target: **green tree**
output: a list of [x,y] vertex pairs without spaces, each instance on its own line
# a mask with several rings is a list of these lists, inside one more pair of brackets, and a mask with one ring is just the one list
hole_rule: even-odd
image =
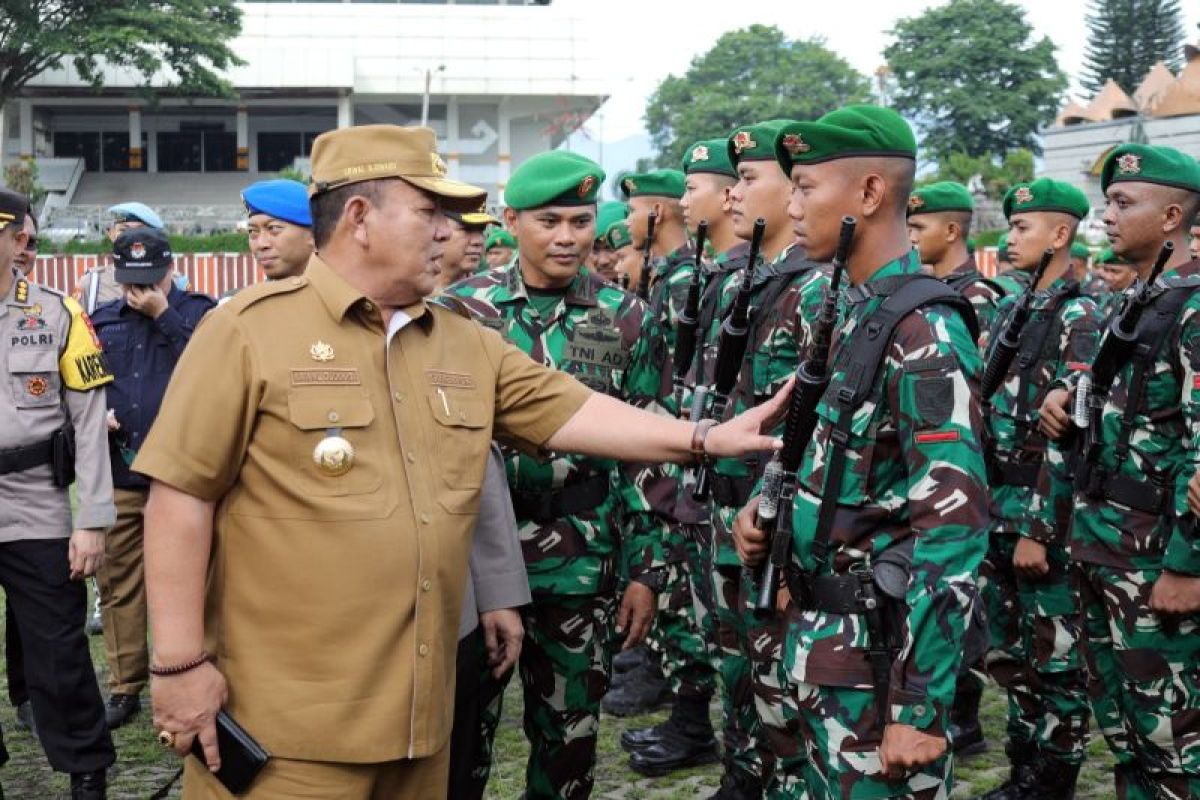
[[678,167],[685,148],[699,139],[723,136],[739,125],[776,118],[811,119],[846,103],[866,101],[870,95],[868,81],[837,54],[828,49],[820,38],[790,40],[775,26],[756,25],[723,34],[709,51],[693,59],[684,76],[670,75],[660,83],[648,101],[644,119],[658,154],[656,161],[661,166]]
[[68,64],[85,80],[98,87],[102,84],[104,65],[131,68],[143,75],[148,86],[151,78],[162,70],[173,76],[172,86],[190,94],[229,94],[232,88],[218,73],[241,62],[226,43],[240,32],[241,12],[232,0],[0,0],[0,108],[33,78],[46,71]]
[[39,183],[39,171],[36,161],[31,158],[22,158],[5,165],[3,172],[3,185],[14,191],[25,195],[31,203],[36,204],[46,195],[46,191]]
[[923,135],[922,147],[925,155],[938,163],[956,152],[974,156],[1002,156],[1017,147],[1038,152],[1037,130],[1053,120],[1067,82],[1054,57],[1055,46],[1048,37],[1036,40],[1020,6],[1001,0],[951,0],[946,4],[899,21],[891,32],[896,39],[883,51],[897,82],[891,99],[895,108],[915,122]]
[[954,181],[968,186],[977,175],[981,179],[986,196],[999,200],[1015,184],[1033,180],[1035,172],[1035,156],[1030,150],[1022,148],[1008,152],[1002,160],[987,156],[973,156],[959,152],[951,153],[940,161],[937,170],[924,176],[917,182],[922,185],[942,181]]
[[1184,40],[1183,16],[1178,0],[1091,0],[1086,19],[1089,36],[1084,58],[1084,73],[1080,81],[1084,87],[1097,93],[1110,78],[1128,93],[1132,93],[1155,63],[1161,60],[1173,70],[1178,70],[1181,60],[1181,46]]

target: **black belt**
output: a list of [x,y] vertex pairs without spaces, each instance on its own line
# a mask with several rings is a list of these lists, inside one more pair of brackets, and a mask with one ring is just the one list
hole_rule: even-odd
[[732,477],[714,473],[712,477],[712,497],[716,504],[721,506],[740,509],[749,501],[755,482],[754,478],[746,477]]
[[1142,481],[1120,475],[1110,475],[1099,484],[1104,498],[1146,513],[1163,513],[1172,497],[1167,488],[1151,481]]
[[544,491],[528,491],[516,490],[511,493],[515,512],[518,519],[526,519],[543,524],[587,511],[595,508],[603,503],[610,493],[609,478],[607,474],[595,474],[556,490]]
[[989,478],[993,484],[1028,488],[1036,487],[1040,464],[1005,461],[995,459],[990,463]]
[[53,454],[52,439],[31,445],[4,450],[0,450],[0,475],[20,472],[51,463]]

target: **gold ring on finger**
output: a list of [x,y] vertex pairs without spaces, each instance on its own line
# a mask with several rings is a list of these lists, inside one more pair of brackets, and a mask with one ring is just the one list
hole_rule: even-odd
[[174,748],[176,743],[176,735],[175,733],[163,730],[158,733],[157,739],[160,744],[166,748]]

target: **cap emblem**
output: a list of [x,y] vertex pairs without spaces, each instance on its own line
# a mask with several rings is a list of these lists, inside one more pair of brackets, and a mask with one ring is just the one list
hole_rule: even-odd
[[135,259],[139,260],[145,258],[146,254],[146,248],[144,244],[140,242],[134,242],[130,248],[130,255]]
[[709,148],[705,145],[699,145],[694,147],[691,153],[691,158],[692,162],[709,161]]
[[809,144],[805,142],[800,134],[788,134],[783,137],[782,143],[785,149],[793,156],[800,154],[809,152],[812,148]]
[[735,152],[740,155],[746,150],[757,147],[757,143],[748,131],[743,130],[736,133],[732,140]]
[[1015,190],[1014,197],[1015,202],[1019,204],[1027,204],[1033,202],[1034,196],[1029,187],[1023,186]]
[[1118,158],[1118,169],[1120,174],[1125,175],[1135,175],[1140,174],[1142,157],[1137,154],[1128,153],[1123,155]]
[[[592,175],[587,175],[580,182],[577,189],[578,196],[581,198],[586,198],[596,185],[596,178]],[[629,183],[627,180],[627,186]]]
[[912,194],[908,202],[908,206],[909,210],[915,210],[919,209],[925,205],[924,199],[920,196],[916,194]]

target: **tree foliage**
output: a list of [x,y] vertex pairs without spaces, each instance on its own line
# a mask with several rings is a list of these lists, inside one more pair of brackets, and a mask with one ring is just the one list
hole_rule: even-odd
[[778,27],[757,25],[723,34],[709,51],[695,58],[683,76],[670,75],[660,83],[648,101],[644,119],[658,153],[657,162],[661,166],[677,167],[687,146],[700,139],[724,136],[737,126],[776,118],[811,119],[842,105],[869,99],[869,82],[818,38],[789,40]]
[[233,0],[0,0],[0,105],[16,94],[26,83],[47,70],[69,65],[85,80],[98,87],[103,81],[103,64],[131,68],[145,77],[148,86],[151,77],[164,70],[171,76],[173,86],[189,94],[228,94],[232,90],[219,72],[241,62],[226,44],[240,32],[241,13]]
[[46,195],[46,191],[39,182],[39,171],[36,161],[31,158],[21,158],[6,164],[3,170],[3,185],[11,190],[25,195],[32,204],[36,204]]
[[922,177],[919,183],[924,184],[942,181],[954,181],[969,186],[977,176],[981,180],[986,196],[999,200],[1014,184],[1032,181],[1035,174],[1035,156],[1030,150],[1022,148],[1010,152],[1001,159],[985,156],[971,156],[964,153],[952,153],[939,163],[937,171]]
[[892,97],[894,107],[916,123],[923,135],[922,152],[940,163],[954,153],[976,156],[1002,156],[1020,147],[1038,152],[1037,134],[1040,127],[1053,120],[1067,82],[1054,57],[1055,46],[1049,38],[1036,39],[1021,7],[1003,0],[952,0],[916,16],[899,20],[891,33],[896,39],[883,51],[897,82]]
[[1179,0],[1091,0],[1086,20],[1089,36],[1084,58],[1084,73],[1081,79],[1082,86],[1097,93],[1110,78],[1127,93],[1132,93],[1155,63],[1161,60],[1173,71],[1179,69],[1184,35],[1183,17]]

